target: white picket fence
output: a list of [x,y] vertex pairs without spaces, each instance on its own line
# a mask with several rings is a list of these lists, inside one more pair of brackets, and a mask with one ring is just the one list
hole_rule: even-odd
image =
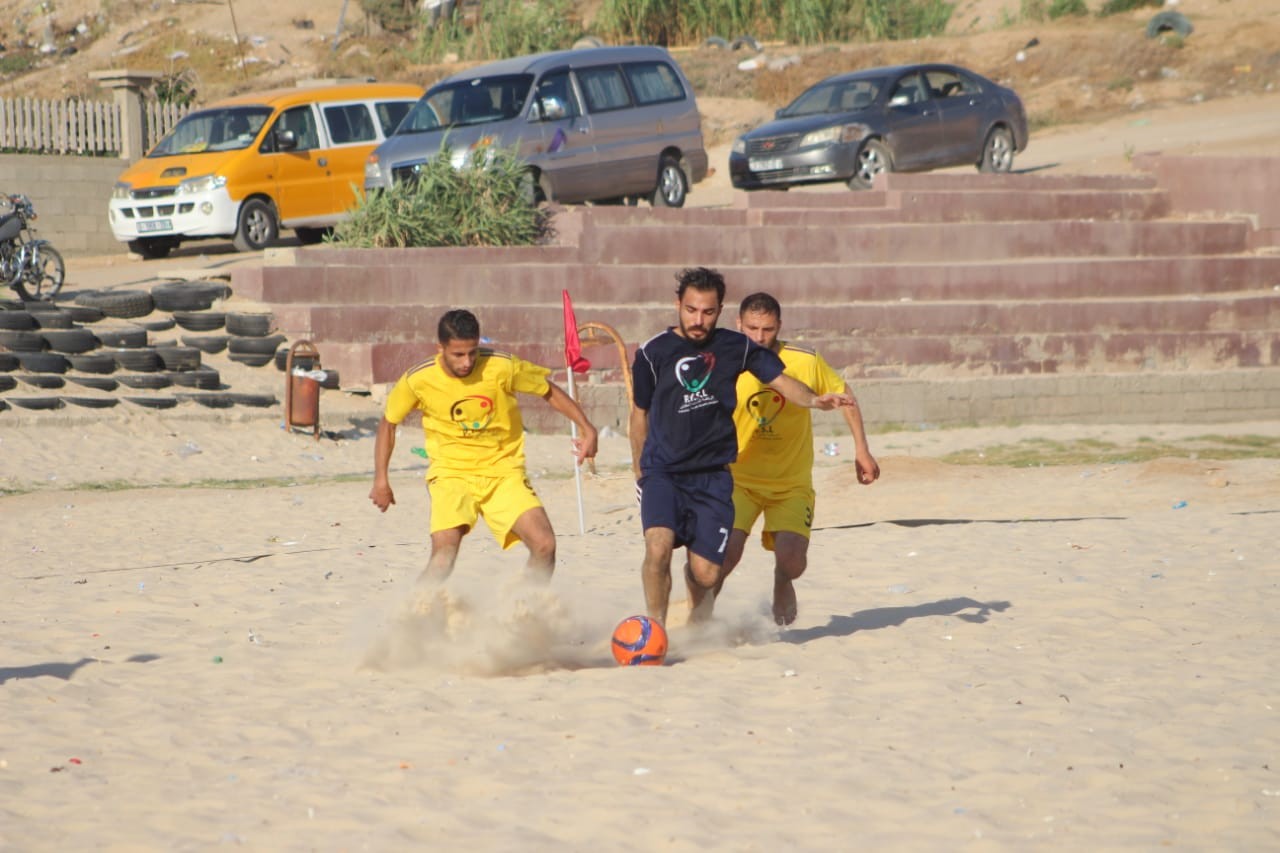
[[[63,101],[39,100],[32,98],[0,98],[0,151],[32,153],[108,156],[119,154],[121,146],[121,117],[114,102],[69,100]],[[147,99],[143,104],[145,147],[147,151],[175,126],[189,108]]]

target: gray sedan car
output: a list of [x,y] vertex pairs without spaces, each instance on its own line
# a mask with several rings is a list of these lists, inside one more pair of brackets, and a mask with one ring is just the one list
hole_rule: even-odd
[[829,77],[810,88],[776,114],[776,119],[746,133],[734,142],[729,164],[733,187],[743,189],[781,189],[796,184],[844,181],[853,189],[870,188],[877,174],[887,171],[916,171],[970,164],[985,172],[1011,171],[1014,154],[1026,148],[1028,136],[1025,108],[1015,92],[964,68],[942,64],[920,64],[877,68]]

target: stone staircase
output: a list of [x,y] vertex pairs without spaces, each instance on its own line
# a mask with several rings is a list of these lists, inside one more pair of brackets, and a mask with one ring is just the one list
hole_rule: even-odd
[[[736,302],[754,290],[768,290],[783,302],[783,336],[815,347],[853,383],[872,421],[947,423],[1020,419],[1233,420],[1280,416],[1280,279],[1280,247],[1260,245],[1256,225],[1246,215],[1193,215],[1177,209],[1153,176],[890,175],[882,189],[861,193],[743,193],[736,208],[664,210],[618,207],[574,208],[556,214],[557,245],[536,248],[369,251],[325,248],[296,250],[286,263],[235,271],[236,291],[270,304],[283,331],[314,340],[348,383],[388,383],[434,348],[435,321],[448,307],[473,307],[494,344],[548,365],[562,364],[561,289],[571,291],[579,321],[607,322],[631,347],[674,321],[674,272],[688,265],[720,268],[730,285],[722,325],[733,325]],[[621,359],[608,347],[588,351],[594,367],[585,392],[619,424],[626,413],[618,379]]]

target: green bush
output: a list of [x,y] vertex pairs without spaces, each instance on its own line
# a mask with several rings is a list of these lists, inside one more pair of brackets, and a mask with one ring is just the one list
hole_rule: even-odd
[[397,182],[392,188],[371,192],[360,199],[347,220],[336,227],[330,242],[361,248],[379,248],[425,246],[502,246],[535,244],[551,236],[548,213],[534,205],[530,172],[511,150],[494,149],[482,162],[455,169],[451,162],[452,153],[447,146],[426,164],[416,180]]
[[584,33],[571,0],[537,0],[527,3],[520,0],[490,0],[483,5],[483,16],[470,27],[457,13],[433,27],[425,26],[420,30],[416,50],[419,61],[436,63],[451,52],[464,60],[484,60],[504,58],[570,48]]
[[1088,9],[1083,0],[1052,0],[1048,9],[1048,17],[1055,20],[1064,17],[1083,17],[1088,15]]
[[362,0],[361,5],[367,14],[385,30],[392,33],[405,33],[410,31],[419,23],[419,15],[415,8],[416,4],[411,0]]
[[1161,8],[1164,4],[1164,0],[1106,0],[1097,13],[1099,17],[1104,17],[1122,13],[1146,7]]

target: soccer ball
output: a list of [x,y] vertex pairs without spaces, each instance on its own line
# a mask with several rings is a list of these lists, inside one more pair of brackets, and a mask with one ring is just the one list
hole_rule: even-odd
[[611,644],[612,654],[619,664],[625,666],[647,665],[654,666],[662,665],[665,659],[668,642],[666,632],[660,623],[645,616],[638,615],[629,617],[620,622],[613,632]]

